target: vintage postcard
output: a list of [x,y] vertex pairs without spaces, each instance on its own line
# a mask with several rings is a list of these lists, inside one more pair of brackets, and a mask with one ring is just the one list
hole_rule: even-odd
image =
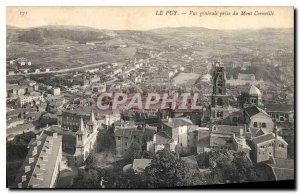
[[294,188],[295,167],[295,123],[294,119],[295,103],[294,8],[290,7],[6,7],[6,149],[7,187],[16,189],[35,188],[88,188],[111,189],[214,188],[229,185],[257,188],[262,185],[271,188]]

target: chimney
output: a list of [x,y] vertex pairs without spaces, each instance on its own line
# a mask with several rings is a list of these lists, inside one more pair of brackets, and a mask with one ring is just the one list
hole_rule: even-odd
[[41,141],[39,139],[37,142],[37,146],[41,145]]
[[[26,175],[22,175],[22,182],[25,182],[26,180]],[[22,183],[21,182],[21,184],[22,184]]]
[[25,173],[29,172],[31,170],[31,166],[25,166]]
[[45,155],[43,156],[42,157],[43,162],[44,161],[48,161],[48,157],[49,156]]
[[37,154],[37,150],[35,148],[32,152],[32,156],[35,156]]
[[52,138],[48,140],[48,142],[51,146],[53,143],[53,139]]
[[243,136],[243,132],[244,132],[243,128],[240,128],[240,136]]
[[45,170],[45,167],[46,165],[42,163],[40,164],[38,164],[37,167],[43,170]]
[[40,137],[37,133],[36,138],[37,139],[41,138]]
[[29,164],[33,163],[34,161],[34,157],[30,157],[29,160]]
[[46,150],[45,148],[45,152],[48,154],[51,154],[52,149],[51,148],[47,148]]

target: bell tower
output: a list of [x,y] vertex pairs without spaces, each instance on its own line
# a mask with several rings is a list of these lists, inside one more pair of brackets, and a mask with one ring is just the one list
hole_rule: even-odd
[[213,67],[214,68],[212,77],[213,83],[213,90],[211,98],[211,103],[210,118],[212,122],[218,121],[223,119],[227,117],[229,113],[228,112],[228,107],[229,103],[228,102],[228,98],[225,85],[226,83],[226,79],[225,68],[224,66],[221,62],[218,61],[214,62]]

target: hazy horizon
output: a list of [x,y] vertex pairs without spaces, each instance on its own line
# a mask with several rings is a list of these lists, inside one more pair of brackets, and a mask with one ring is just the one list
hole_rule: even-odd
[[[182,28],[201,28],[211,30],[215,30],[230,31],[234,31],[251,30],[256,31],[256,30],[275,29],[293,29],[293,27],[272,27],[254,28],[249,28],[231,29],[225,29],[209,28],[205,27],[189,26],[179,26],[177,27],[163,27],[150,29],[144,30],[127,30],[130,31],[149,31],[161,29],[166,29],[171,28],[169,29]],[[56,27],[77,27],[88,28],[98,30],[103,30],[122,31],[126,31],[125,29],[121,30],[115,30],[111,29],[99,28],[89,26],[79,25],[45,25],[30,27],[23,27],[8,25],[7,23],[6,27],[9,27],[24,30],[37,28]]]

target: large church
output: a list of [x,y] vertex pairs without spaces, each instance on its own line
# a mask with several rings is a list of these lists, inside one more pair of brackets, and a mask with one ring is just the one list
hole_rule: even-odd
[[97,146],[97,140],[98,128],[93,109],[91,109],[90,118],[88,122],[84,123],[84,121],[82,117],[80,120],[80,125],[78,130],[76,133],[76,150],[74,155],[76,164],[79,165],[83,164],[83,163],[89,155],[91,153],[92,153],[96,152]]

